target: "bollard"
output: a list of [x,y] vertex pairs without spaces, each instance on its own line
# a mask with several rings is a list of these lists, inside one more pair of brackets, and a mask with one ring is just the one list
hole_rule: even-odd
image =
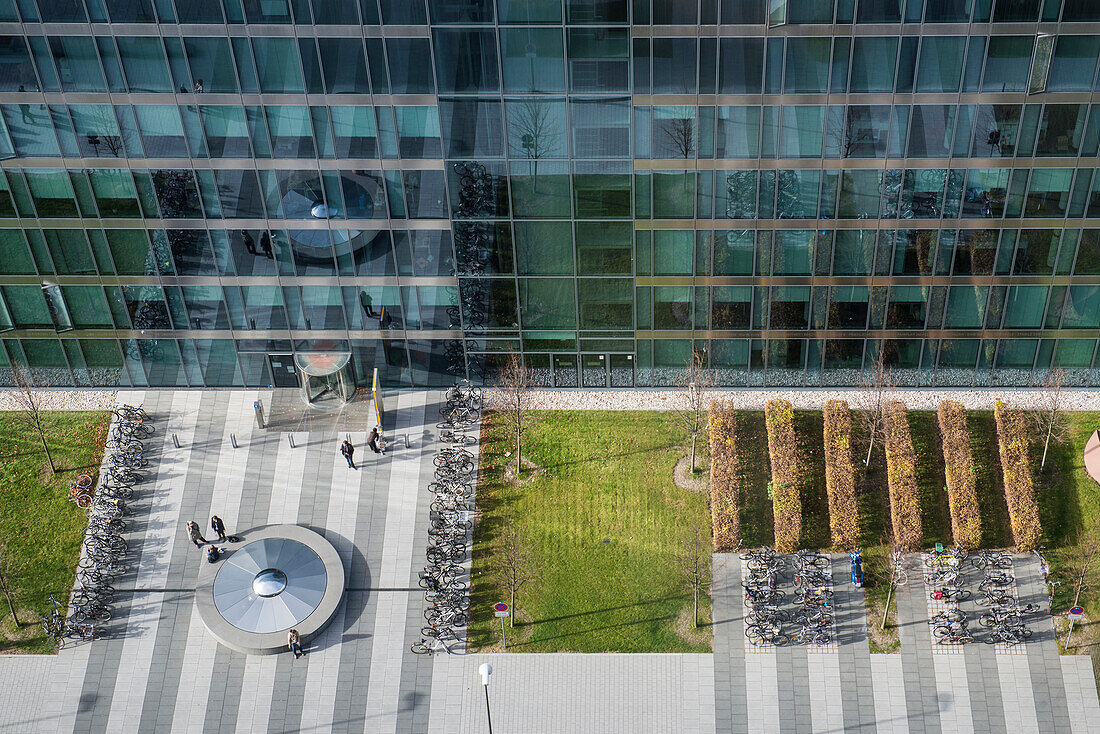
[[254,408],[257,427],[261,429],[265,429],[265,419],[263,407],[261,402],[258,400],[254,402]]
[[181,447],[177,434],[173,433],[172,435],[175,448],[179,449]]
[[288,433],[288,441],[291,448],[296,448],[294,441],[293,434]]
[[405,448],[410,448],[410,441],[409,436],[407,433],[403,436],[404,440],[404,444]]
[[234,449],[239,448],[235,434],[231,434],[231,443]]

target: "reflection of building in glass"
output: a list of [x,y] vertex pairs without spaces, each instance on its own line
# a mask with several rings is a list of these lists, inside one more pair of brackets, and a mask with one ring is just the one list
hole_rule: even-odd
[[881,353],[907,384],[1025,384],[1056,366],[1081,384],[1100,384],[1100,174],[1100,105],[1094,104],[1100,46],[1100,5],[1079,0],[962,2],[877,0],[343,0],[265,1],[27,0],[0,9],[0,157],[0,366],[26,362],[43,382],[83,386],[295,386],[292,364],[300,354],[350,354],[352,379],[364,385],[376,367],[388,385],[437,385],[459,374],[485,380],[512,350],[521,350],[543,385],[567,387],[672,384],[693,352],[703,355],[723,385],[850,384]]

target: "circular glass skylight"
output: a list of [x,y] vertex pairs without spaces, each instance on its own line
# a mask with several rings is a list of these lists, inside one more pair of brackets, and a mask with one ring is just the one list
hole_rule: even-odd
[[327,585],[327,575],[324,564],[316,553],[303,543],[285,538],[267,538],[250,543],[232,552],[219,569],[213,584],[214,602],[219,614],[234,627],[245,631],[263,634],[289,629],[309,617],[322,601]]

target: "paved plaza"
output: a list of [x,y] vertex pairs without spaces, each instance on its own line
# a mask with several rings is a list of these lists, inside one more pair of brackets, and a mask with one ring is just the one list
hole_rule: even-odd
[[[406,732],[461,733],[486,731],[484,696],[476,670],[486,660],[496,668],[490,689],[495,732],[584,732],[1100,732],[1100,711],[1089,657],[1057,655],[1047,618],[1036,618],[1033,641],[1010,651],[979,643],[957,651],[934,650],[929,638],[927,596],[919,582],[898,591],[902,653],[890,655],[869,654],[862,594],[849,583],[841,557],[833,562],[839,642],[821,650],[794,646],[764,650],[745,645],[740,561],[736,556],[714,555],[714,654],[643,654],[413,655],[408,648],[419,636],[424,601],[416,582],[425,549],[434,430],[440,393],[406,391],[390,397],[391,450],[382,458],[367,451],[363,430],[350,433],[360,470],[349,470],[336,448],[345,435],[315,422],[307,432],[256,429],[252,401],[271,402],[270,391],[150,391],[118,394],[119,402],[144,403],[158,430],[146,444],[151,462],[148,477],[135,496],[128,540],[135,571],[115,582],[118,592],[108,637],[96,643],[66,646],[57,656],[0,656],[0,732]],[[289,655],[249,656],[219,646],[201,624],[193,602],[201,555],[189,544],[183,525],[191,518],[205,525],[212,513],[222,516],[231,532],[264,524],[295,523],[315,529],[334,545],[345,565],[347,593],[335,619],[299,661]],[[1020,602],[1041,601],[1042,587],[1034,563],[1017,556]]]

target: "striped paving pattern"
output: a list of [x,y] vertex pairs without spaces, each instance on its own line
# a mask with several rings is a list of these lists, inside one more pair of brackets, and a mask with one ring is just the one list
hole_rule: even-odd
[[[57,656],[0,658],[0,732],[261,732],[320,731],[402,733],[426,730],[432,663],[411,655],[406,640],[421,627],[423,599],[414,579],[422,563],[429,496],[424,489],[434,448],[426,431],[436,421],[439,392],[411,392],[394,395],[395,435],[410,434],[411,448],[396,440],[383,458],[367,450],[365,432],[351,433],[360,470],[349,469],[337,449],[345,433],[326,432],[294,433],[294,448],[285,434],[255,428],[252,401],[270,402],[270,393],[242,391],[152,391],[119,393],[118,401],[145,405],[158,431],[146,444],[150,465],[146,481],[137,490],[128,541],[134,572],[116,580],[117,596],[110,637],[92,644],[68,646]],[[289,656],[247,656],[216,645],[193,611],[193,590],[202,555],[187,540],[184,525],[192,518],[206,529],[211,514],[221,515],[230,531],[271,523],[296,523],[315,528],[331,541],[346,564],[348,590],[336,618],[299,661]]]
[[[289,434],[256,429],[251,403],[271,394],[251,391],[154,391],[120,393],[119,402],[144,403],[158,430],[147,443],[149,477],[135,496],[128,540],[134,571],[119,580],[111,636],[93,644],[68,646],[57,656],[0,656],[0,732],[58,733],[373,732],[388,734],[483,731],[485,703],[476,668],[485,659],[493,662],[494,726],[501,731],[548,732],[899,732],[1095,732],[1100,711],[1090,658],[1057,655],[1049,630],[1037,628],[1036,639],[1021,653],[1004,656],[988,645],[970,645],[959,655],[932,655],[927,624],[904,624],[901,655],[869,654],[862,592],[849,585],[843,555],[833,560],[838,642],[826,650],[789,647],[745,653],[740,561],[735,555],[714,555],[714,654],[685,655],[413,655],[408,647],[419,638],[424,601],[416,582],[426,540],[434,429],[441,393],[408,391],[394,396],[395,439],[408,433],[411,447],[396,439],[384,458],[368,452],[363,432],[352,432],[361,469],[351,471],[336,451],[344,433],[317,431]],[[230,531],[272,523],[297,523],[315,528],[331,541],[346,564],[347,590],[337,617],[299,661],[289,656],[246,656],[221,647],[207,633],[194,612],[193,589],[202,558],[187,540],[184,525],[191,518],[206,527],[212,512],[223,517]],[[1038,601],[1043,593],[1036,569],[1022,558],[1017,571],[1021,602]],[[928,612],[920,583],[899,593],[903,623]]]

